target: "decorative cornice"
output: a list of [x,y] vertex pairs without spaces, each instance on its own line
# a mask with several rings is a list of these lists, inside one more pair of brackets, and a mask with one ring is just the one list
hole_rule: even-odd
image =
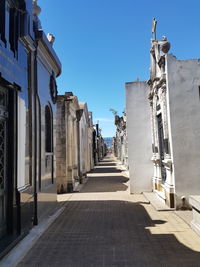
[[56,77],[58,77],[61,73],[61,63],[56,54],[52,46],[48,40],[46,36],[42,30],[36,30],[36,39],[38,42],[39,45],[40,43],[43,49],[44,53],[46,53],[51,60],[54,65],[54,72]]

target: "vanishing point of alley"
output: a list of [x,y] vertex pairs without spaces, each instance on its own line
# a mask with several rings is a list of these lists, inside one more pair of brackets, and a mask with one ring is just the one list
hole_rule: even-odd
[[130,195],[128,191],[129,183],[129,179],[119,163],[111,156],[106,156],[92,172],[88,174],[88,180],[79,191],[71,194],[59,195],[60,199],[64,204],[64,210],[36,242],[23,259],[19,262],[18,267],[29,266],[66,266],[73,267],[124,266],[200,266],[200,239],[192,229],[179,217],[172,211],[157,212],[148,202],[143,195]]

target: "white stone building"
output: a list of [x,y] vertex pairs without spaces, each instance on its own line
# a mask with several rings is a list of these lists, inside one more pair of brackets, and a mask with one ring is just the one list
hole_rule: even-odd
[[[170,45],[165,36],[162,40],[152,40],[151,55],[151,72],[149,81],[147,82],[149,87],[149,94],[147,97],[147,84],[139,82],[138,83],[126,84],[127,92],[127,106],[129,149],[129,156],[130,174],[132,169],[131,183],[134,193],[140,180],[141,184],[140,192],[153,191],[161,202],[165,203],[169,208],[184,209],[188,207],[189,199],[189,195],[197,195],[200,191],[200,185],[199,181],[200,173],[200,122],[199,118],[200,92],[200,63],[198,59],[188,60],[178,60],[172,55],[168,53]],[[152,170],[149,171],[149,178],[147,172],[146,184],[142,182],[146,167],[143,165],[145,156],[147,156],[148,165],[147,170],[149,170],[149,165],[148,156],[152,161],[153,176],[151,189],[149,185]],[[151,132],[152,156],[149,155],[150,142],[150,136],[147,130],[148,123],[151,123]],[[149,111],[146,105],[148,96],[150,104],[150,118],[148,122],[147,115]],[[137,172],[140,174],[137,179]],[[139,156],[143,154],[143,158]],[[131,89],[133,95],[131,96]],[[146,143],[147,139],[149,143]]]
[[152,182],[153,170],[151,160],[152,153],[151,138],[150,110],[148,98],[149,90],[149,85],[145,82],[139,82],[130,82],[126,83],[126,105],[127,127],[128,151],[129,170],[130,182],[130,193],[141,193],[145,191],[152,191]]
[[199,181],[200,169],[199,161],[200,155],[200,123],[199,116],[200,78],[200,63],[198,59],[190,60],[177,60],[173,55],[167,54],[170,46],[164,37],[162,41],[153,40],[151,51],[151,77],[149,81],[150,89],[150,93],[149,97],[151,108],[152,131],[153,149],[153,163],[154,167],[153,186],[153,190],[172,208],[186,208],[188,203],[188,196],[191,194],[198,194],[200,191],[200,185]]

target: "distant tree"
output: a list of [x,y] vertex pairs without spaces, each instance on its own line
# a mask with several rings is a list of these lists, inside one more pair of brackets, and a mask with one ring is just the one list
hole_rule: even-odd
[[111,111],[115,117],[118,113],[118,111],[114,110],[116,109],[110,108],[109,111]]

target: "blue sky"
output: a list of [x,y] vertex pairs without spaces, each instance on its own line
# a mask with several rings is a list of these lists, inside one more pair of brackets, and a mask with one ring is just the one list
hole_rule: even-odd
[[62,75],[57,79],[59,94],[70,91],[77,95],[80,101],[88,103],[89,110],[93,112],[94,124],[98,118],[103,137],[115,135],[115,127],[113,123],[113,114],[108,110],[111,108],[117,110],[120,116],[125,106],[125,94],[124,83],[138,79],[143,80],[147,80],[149,76],[149,54],[151,34],[151,21],[154,16],[157,20],[157,39],[161,39],[162,35],[166,35],[171,43],[171,52],[179,59],[200,58],[200,0],[169,0],[167,1],[149,0],[41,0],[37,2],[42,9],[40,16],[43,29],[46,33],[51,33],[55,35],[56,39],[54,44],[54,48],[62,63]]

